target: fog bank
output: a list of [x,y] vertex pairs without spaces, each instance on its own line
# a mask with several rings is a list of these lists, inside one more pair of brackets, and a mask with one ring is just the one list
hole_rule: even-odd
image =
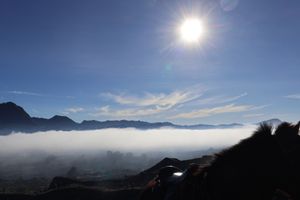
[[157,129],[149,130],[125,129],[108,129],[85,131],[70,131],[66,132],[62,131],[57,131],[39,132],[31,134],[16,133],[6,136],[0,136],[0,154],[35,152],[42,152],[54,154],[61,154],[78,153],[83,154],[87,153],[111,150],[111,151],[132,152],[138,152],[142,153],[156,151],[198,150],[205,149],[212,147],[215,148],[232,145],[238,142],[238,141],[251,135],[255,127],[253,126],[242,127],[244,128],[222,129],[196,130],[172,129]]
[[238,141],[251,135],[255,127],[250,125],[249,127],[226,129],[194,130],[172,129],[158,129],[148,130],[126,129],[109,129],[86,131],[71,131],[67,132],[59,131],[38,132],[33,134],[17,133],[5,136],[0,136],[0,179],[16,179],[23,178],[28,179],[36,177],[44,177],[51,178],[55,176],[65,176],[72,167],[76,167],[79,176],[90,176],[87,174],[97,174],[104,178],[111,178],[131,174],[135,174],[152,166],[165,157],[174,157],[180,159],[189,159],[213,153],[223,148],[237,143]]

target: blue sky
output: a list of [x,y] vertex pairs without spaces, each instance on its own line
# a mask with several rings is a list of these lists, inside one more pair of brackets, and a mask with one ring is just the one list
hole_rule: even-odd
[[[181,124],[208,123],[253,122],[275,117],[294,122],[299,120],[300,102],[299,80],[300,64],[299,54],[300,50],[300,2],[295,0],[253,0],[249,1],[239,0],[208,0],[204,1],[156,0],[37,0],[1,0],[0,5],[0,102],[13,101],[22,106],[33,116],[50,117],[55,114],[67,115],[77,121],[88,119],[104,120],[109,119],[137,119],[149,121],[169,121]],[[196,16],[205,22],[207,31],[200,44],[192,47],[178,42],[177,29],[184,17]]]

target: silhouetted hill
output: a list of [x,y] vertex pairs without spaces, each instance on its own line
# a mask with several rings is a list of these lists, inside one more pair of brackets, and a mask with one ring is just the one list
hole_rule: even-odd
[[11,102],[6,102],[8,103],[4,103],[0,104],[0,130],[7,131],[11,130],[12,126],[16,131],[20,130],[33,128],[34,124],[31,119],[30,115],[21,107]]
[[[193,159],[185,160],[181,160],[174,158],[165,158],[153,166],[149,168],[134,176],[129,177],[125,180],[123,182],[124,185],[130,185],[136,187],[142,186],[145,185],[151,180],[158,174],[160,169],[167,166],[173,166],[183,170],[187,169],[191,164],[196,164],[204,166],[206,165],[214,159],[214,156],[204,156],[202,157]],[[113,185],[112,183],[108,184],[107,182],[106,185]],[[120,183],[120,181],[117,182]]]
[[79,124],[75,122],[69,118],[65,116],[63,116],[55,115],[55,116],[49,119],[32,117],[32,120],[36,126],[36,129],[40,131],[47,130],[71,130],[78,129]]
[[75,122],[71,119],[65,116],[63,116],[55,115],[55,116],[49,119],[48,122],[49,129],[62,130],[72,130],[77,128],[79,124]]
[[69,118],[65,116],[63,116],[55,115],[55,116],[51,118],[48,120],[50,124],[51,124],[51,123],[56,125],[59,124],[57,125],[70,126],[78,124]]
[[158,173],[161,168],[167,166],[174,166],[182,170],[186,169],[191,163],[204,165],[211,161],[213,158],[213,156],[204,156],[200,158],[191,159],[187,160],[182,160],[184,161],[174,158],[165,158],[155,165],[148,169],[142,172],[144,174],[151,174],[153,177],[153,175]]
[[15,125],[16,124],[21,125],[26,124],[24,125],[31,124],[31,117],[27,114],[23,108],[11,102],[6,102],[8,103],[4,103],[0,104],[0,124],[11,125],[11,124]]

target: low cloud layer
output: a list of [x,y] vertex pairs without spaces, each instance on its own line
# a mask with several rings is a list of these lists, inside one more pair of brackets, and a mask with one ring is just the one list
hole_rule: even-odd
[[168,151],[195,150],[200,150],[210,148],[217,148],[232,145],[238,142],[238,141],[251,135],[255,127],[249,125],[249,127],[230,129],[193,130],[167,129],[142,130],[132,129],[108,129],[88,131],[74,131],[68,132],[58,131],[40,132],[32,134],[17,133],[0,137],[0,155],[3,155],[12,153],[41,152],[55,154],[74,153],[87,154],[91,152],[97,152],[110,150],[115,151],[141,153],[157,151],[159,152]]
[[136,174],[152,166],[158,162],[164,157],[173,157],[181,159],[186,159],[198,157],[212,153],[220,149],[237,143],[238,141],[251,135],[255,127],[248,127],[232,129],[190,130],[168,129],[143,130],[131,129],[108,129],[89,131],[72,131],[68,132],[58,131],[40,132],[32,134],[17,133],[6,136],[0,136],[0,158],[2,162],[0,164],[0,179],[17,179],[21,177],[24,179],[30,179],[34,177],[45,177],[50,179],[56,176],[65,176],[72,167],[76,167],[79,174],[94,173],[99,173],[105,177],[109,174],[114,177],[128,175],[128,173]]

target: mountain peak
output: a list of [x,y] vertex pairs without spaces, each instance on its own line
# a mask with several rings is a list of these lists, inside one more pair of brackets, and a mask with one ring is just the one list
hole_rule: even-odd
[[14,106],[18,106],[16,104],[10,101],[9,102],[5,102],[0,104],[1,105]]
[[52,120],[63,120],[61,119],[65,120],[69,120],[74,121],[69,118],[70,117],[59,115],[55,115],[51,118],[49,119]]
[[58,123],[63,124],[61,123],[66,124],[71,124],[69,125],[77,124],[77,123],[68,117],[66,116],[56,115],[54,116],[48,120],[54,123]]
[[31,118],[29,114],[21,107],[12,102],[6,102],[0,104],[0,124],[9,125],[32,125]]

